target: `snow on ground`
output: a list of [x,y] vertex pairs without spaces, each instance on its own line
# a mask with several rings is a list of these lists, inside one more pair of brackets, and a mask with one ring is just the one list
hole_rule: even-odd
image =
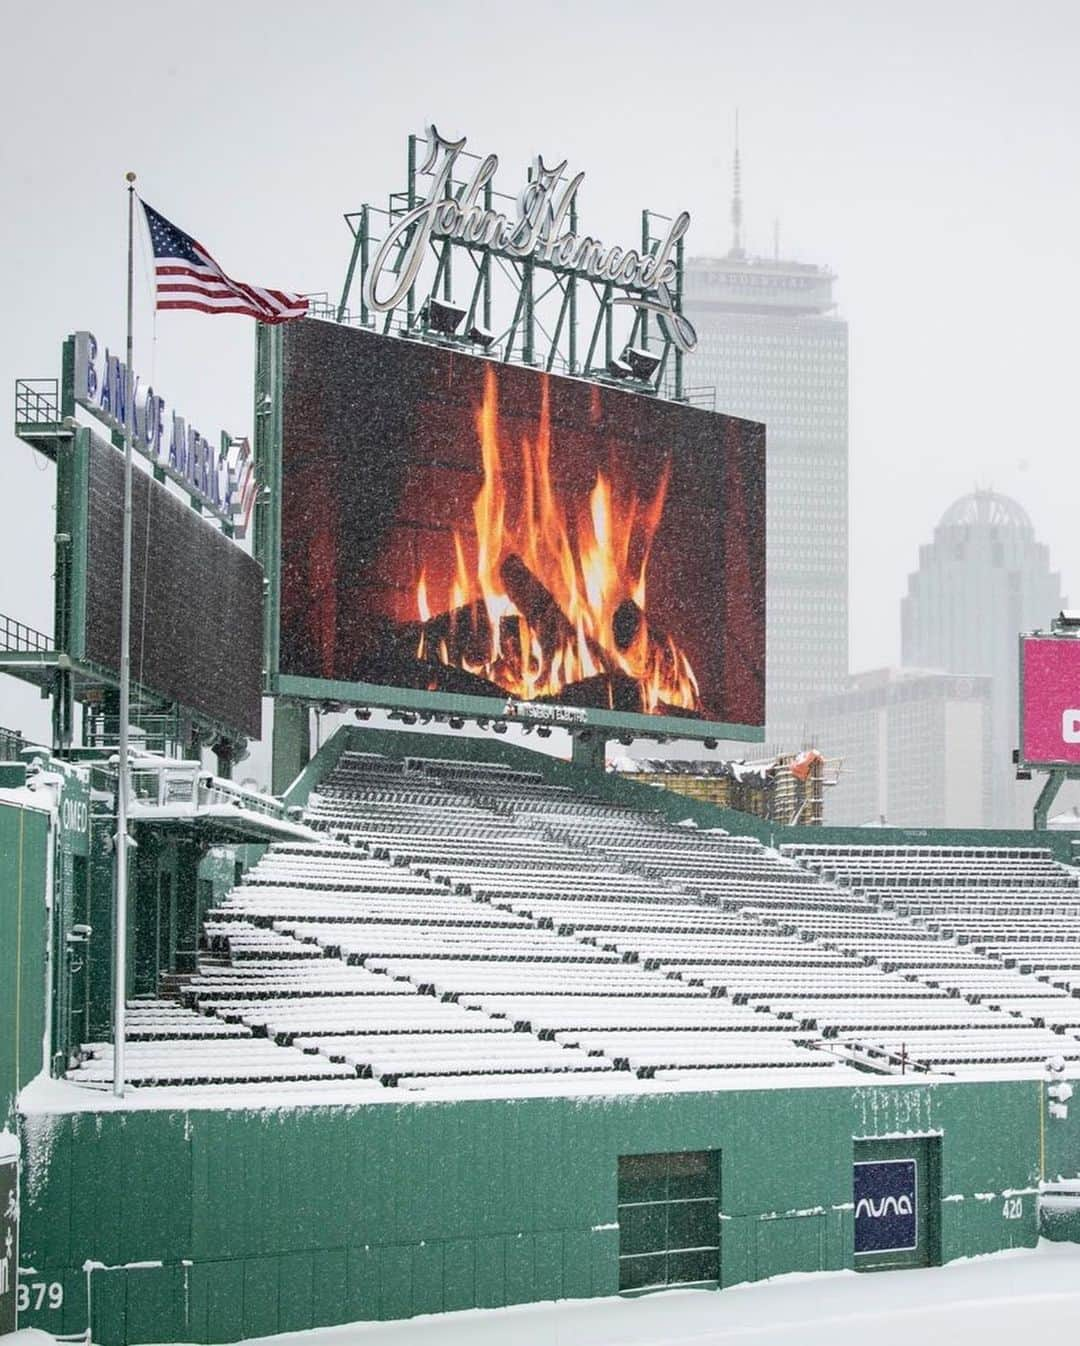
[[383,1324],[360,1324],[260,1339],[244,1346],[474,1346],[744,1346],[937,1346],[1010,1346],[1052,1337],[1063,1343],[1076,1340],[1080,1321],[1080,1245],[1042,1242],[1039,1247],[957,1262],[942,1268],[860,1275],[851,1272],[790,1276],[716,1292],[705,1290],[670,1291],[634,1298],[604,1298],[431,1316]]

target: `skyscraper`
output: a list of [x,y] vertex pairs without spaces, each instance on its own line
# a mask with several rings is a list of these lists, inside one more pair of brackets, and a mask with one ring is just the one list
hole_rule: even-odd
[[835,314],[832,272],[820,266],[748,254],[743,245],[740,164],[736,142],[732,207],[732,245],[725,256],[689,258],[685,273],[684,310],[698,331],[699,346],[688,372],[689,382],[716,385],[718,410],[767,423],[767,740],[781,748],[801,747],[809,701],[839,688],[848,670],[848,350],[846,322]]
[[992,678],[990,756],[988,765],[990,824],[994,826],[1030,826],[1031,790],[1018,790],[1011,765],[1011,750],[1017,745],[1018,689],[1018,637],[1021,632],[1046,626],[1063,605],[1059,574],[1051,571],[1047,546],[1036,541],[1030,518],[1016,501],[988,490],[977,490],[951,504],[935,529],[932,542],[920,547],[918,569],[909,576],[908,591],[901,608],[902,661],[905,666],[938,669],[951,673],[988,675]]
[[843,762],[836,785],[826,796],[826,822],[838,825],[864,825],[883,821],[901,827],[980,827],[988,824],[992,678],[886,667],[849,676],[845,690],[821,698],[812,709],[812,724],[828,754]]

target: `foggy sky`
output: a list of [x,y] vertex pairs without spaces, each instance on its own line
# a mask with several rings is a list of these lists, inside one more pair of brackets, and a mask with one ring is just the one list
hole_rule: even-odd
[[[340,291],[351,239],[341,215],[404,185],[406,136],[428,124],[501,157],[500,186],[516,191],[534,154],[584,170],[580,228],[615,244],[634,241],[642,207],[692,213],[687,251],[695,256],[727,250],[732,116],[740,108],[746,246],[768,254],[777,217],[783,254],[832,267],[851,334],[851,657],[854,670],[899,660],[899,598],[936,521],[954,498],[981,484],[1015,496],[1027,508],[1069,595],[1080,600],[1073,481],[1080,216],[1075,154],[1080,117],[1076,64],[1080,11],[1073,3],[834,3],[769,0],[740,5],[599,0],[528,7],[473,3],[192,3],[177,9],[114,1],[104,6],[8,3],[0,66],[0,161],[5,189],[0,385],[4,448],[0,521],[0,612],[50,631],[54,470],[13,437],[15,378],[59,375],[62,338],[82,327],[118,351],[124,342],[125,170],[135,169],[144,198],[213,251],[226,270],[243,280],[303,291]],[[148,244],[137,252],[136,368],[206,435],[251,432],[252,321],[171,312],[153,317]],[[6,676],[0,679],[0,725],[47,735],[47,703]]]

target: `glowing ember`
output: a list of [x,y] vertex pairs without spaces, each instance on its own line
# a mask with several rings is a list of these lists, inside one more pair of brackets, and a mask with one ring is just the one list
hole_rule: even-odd
[[[698,684],[687,657],[673,638],[650,630],[646,600],[646,575],[651,548],[662,514],[670,476],[669,461],[651,501],[643,503],[599,470],[586,508],[570,519],[554,488],[551,471],[551,432],[547,380],[544,384],[537,440],[521,439],[521,500],[515,516],[510,518],[500,436],[495,372],[486,370],[484,399],[476,415],[484,481],[473,503],[475,544],[455,532],[453,579],[441,601],[432,591],[427,567],[421,570],[415,589],[416,610],[423,625],[416,656],[482,677],[522,700],[557,696],[571,685],[600,677],[607,680],[607,704],[613,705],[613,680],[636,682],[640,709],[651,712],[670,707],[701,711]],[[429,624],[441,626],[438,637],[426,629]],[[432,623],[432,612],[447,614]]]

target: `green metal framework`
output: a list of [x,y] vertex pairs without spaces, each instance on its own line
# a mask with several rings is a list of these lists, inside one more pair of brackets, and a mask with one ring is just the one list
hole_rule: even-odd
[[[339,302],[325,306],[325,316],[418,338],[432,335],[422,313],[428,297],[452,301],[456,282],[466,310],[463,332],[479,325],[492,336],[484,351],[464,338],[449,342],[511,362],[588,378],[608,379],[608,364],[628,345],[646,348],[658,341],[658,367],[649,379],[621,378],[618,385],[679,400],[713,403],[713,389],[688,389],[684,382],[684,354],[645,310],[636,310],[630,329],[619,338],[615,298],[626,291],[615,283],[584,278],[572,269],[534,256],[515,260],[489,246],[445,238],[430,241],[428,261],[398,307],[386,314],[373,313],[366,302],[363,283],[384,230],[388,231],[424,200],[419,183],[425,136],[409,135],[406,189],[389,194],[387,208],[366,205],[344,216],[352,234],[352,246]],[[646,209],[641,212],[641,255],[654,255],[661,243],[658,227],[671,223],[671,218]],[[675,247],[676,278],[672,291],[674,312],[682,311],[684,244],[680,238]],[[516,204],[512,197],[494,190],[489,181],[483,188],[482,204],[487,211]],[[410,241],[405,236],[389,271],[398,275]],[[447,197],[458,197],[466,188],[464,180],[451,178],[447,183]],[[504,292],[511,315],[491,329]],[[569,232],[577,234],[578,216],[576,200],[571,203],[568,218]],[[460,160],[476,165],[482,157],[465,151]],[[357,281],[360,285],[358,306],[351,301]]]
[[[16,435],[55,462],[57,466],[54,580],[54,628],[51,635],[0,613],[0,671],[31,683],[52,699],[52,746],[57,755],[72,758],[114,749],[118,734],[118,673],[87,658],[85,636],[87,580],[88,499],[88,453],[94,431],[74,421],[70,341],[64,344],[64,380],[19,380],[16,386]],[[132,687],[132,725],[142,731],[145,748],[156,752],[192,752],[194,743],[228,742],[242,749],[243,741],[234,728],[180,705],[146,687]],[[81,743],[75,743],[75,702],[84,705]]]

